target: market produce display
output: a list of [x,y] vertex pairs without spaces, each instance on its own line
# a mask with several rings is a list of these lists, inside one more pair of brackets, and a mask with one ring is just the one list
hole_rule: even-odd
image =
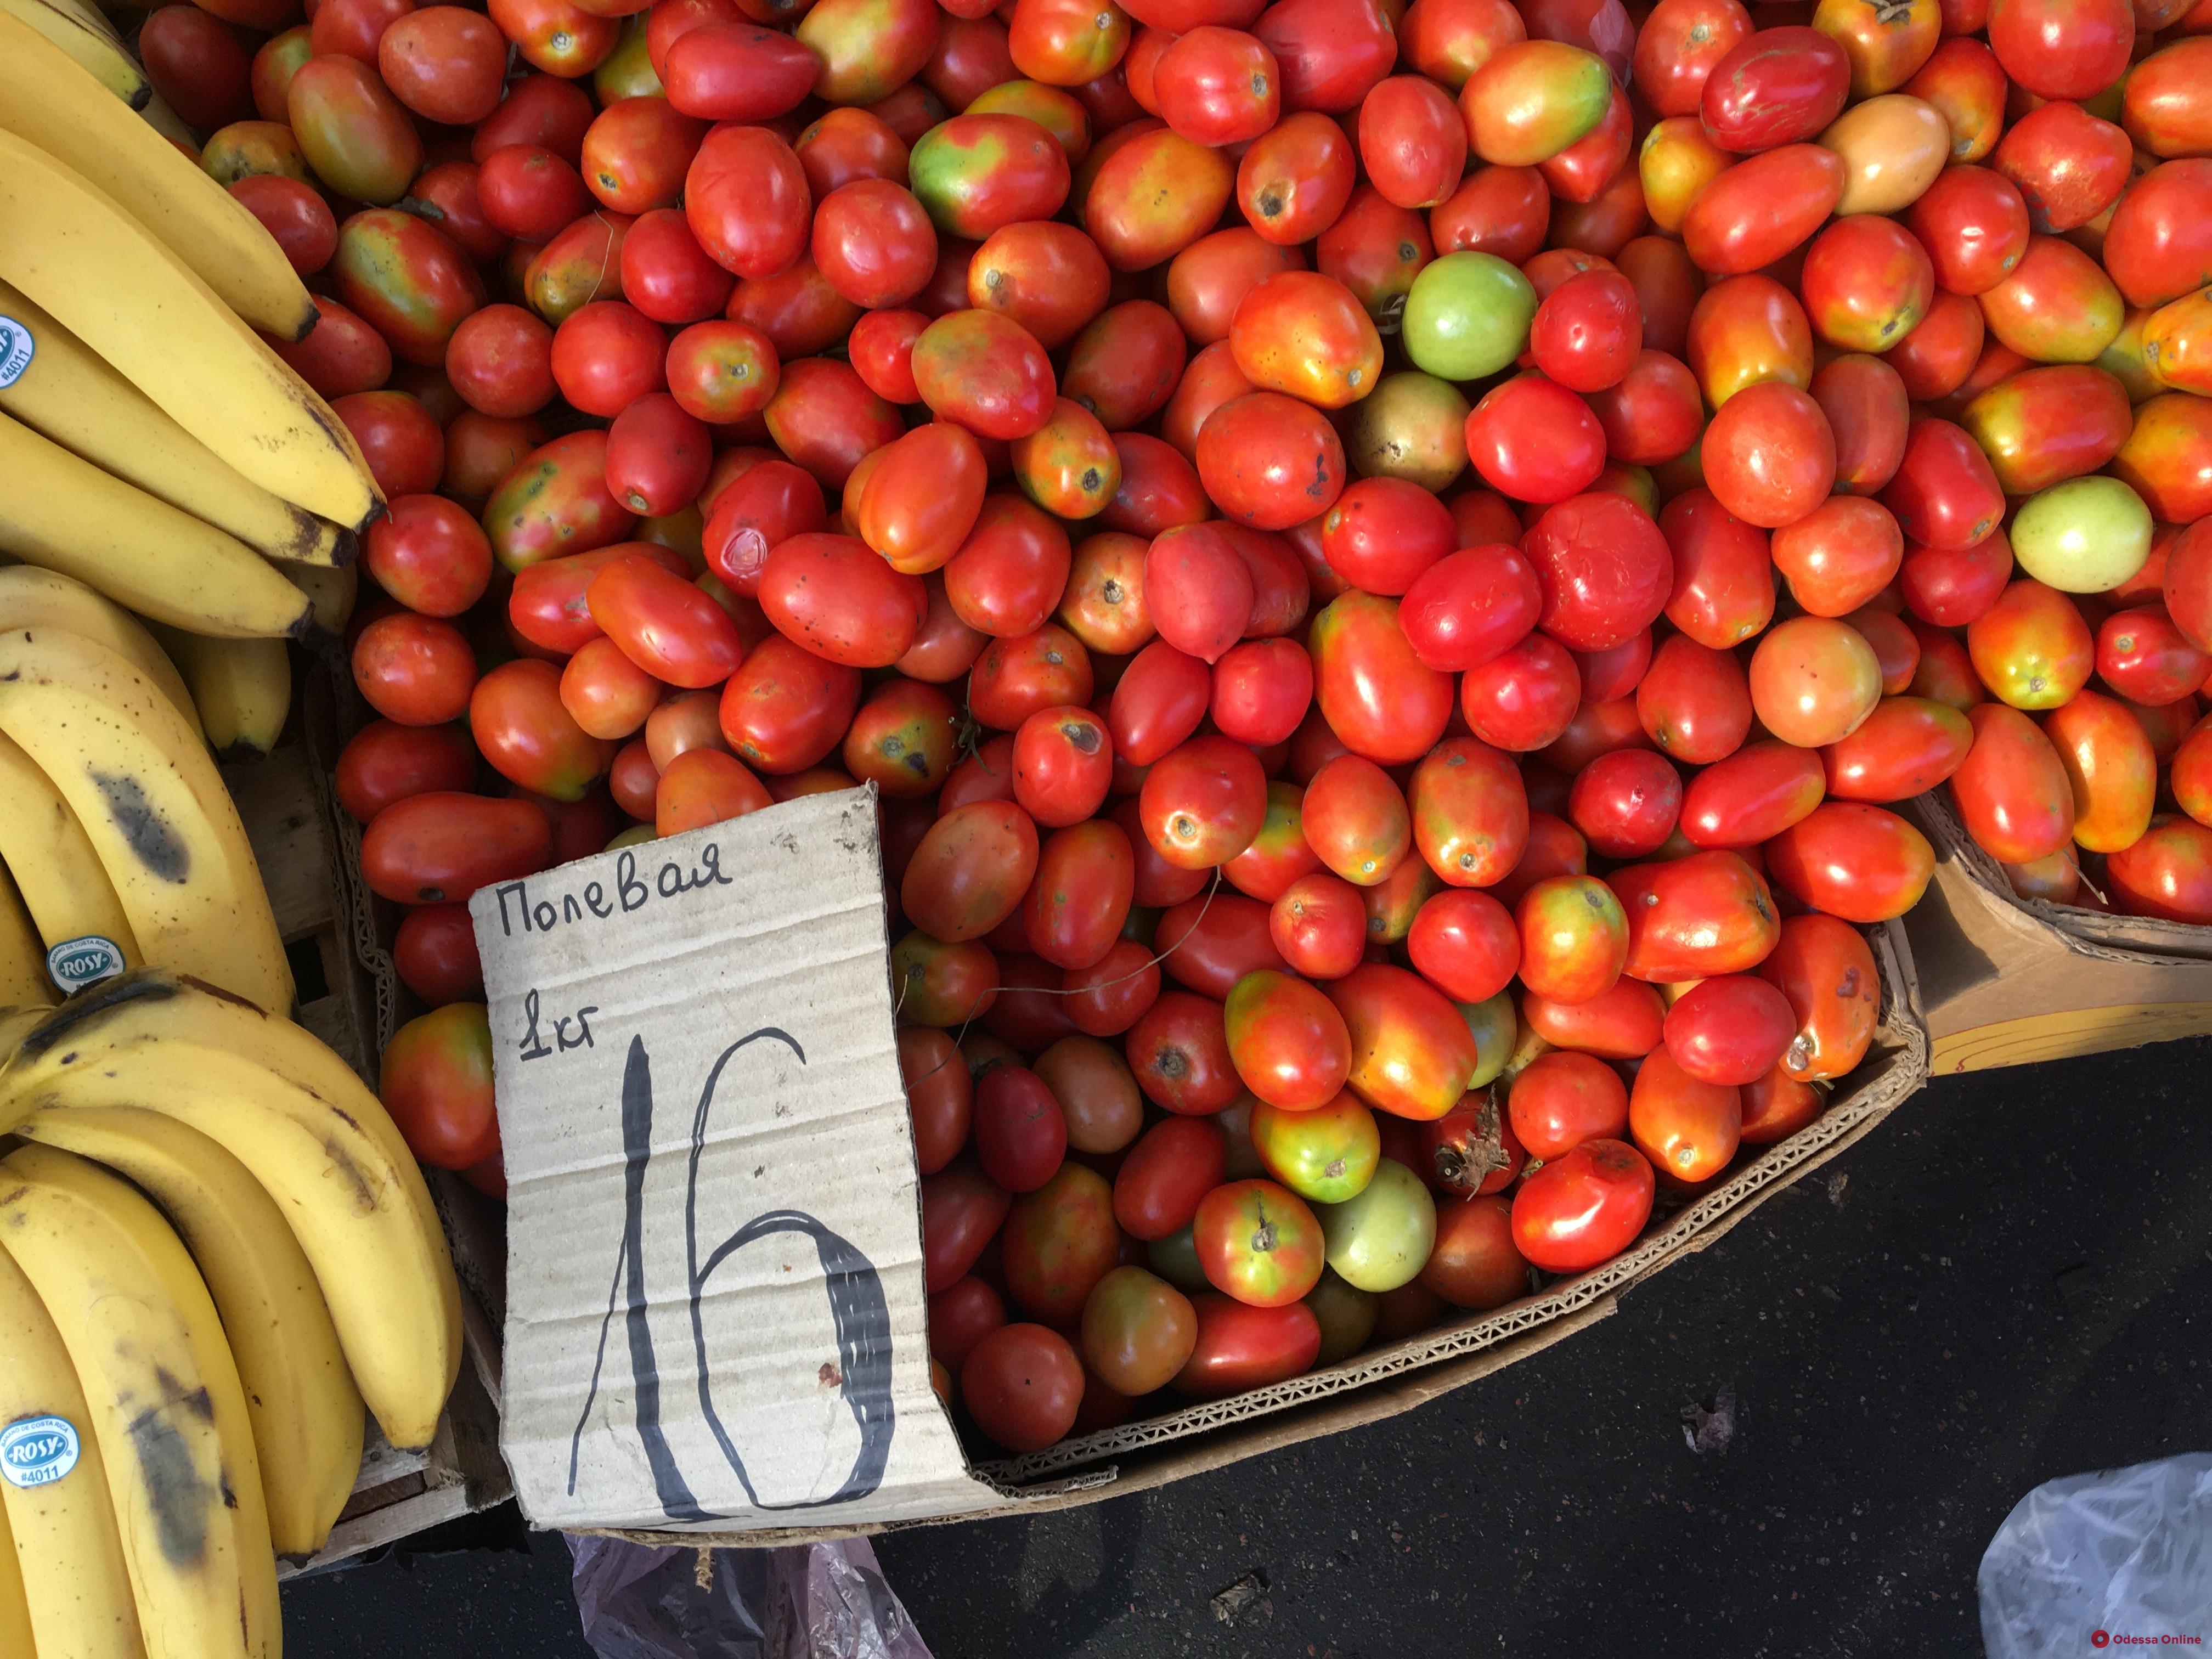
[[357,531],[384,508],[369,467],[339,416],[256,332],[296,341],[316,322],[309,293],[261,222],[173,143],[191,131],[161,108],[106,17],[27,1],[0,14],[0,1651],[78,1659],[275,1655],[281,1648],[276,1561],[321,1550],[361,1476],[368,1418],[395,1448],[428,1446],[459,1371],[461,1307],[452,1260],[419,1165],[380,1103],[337,1054],[290,1020],[296,989],[259,865],[216,762],[268,753],[290,712],[290,641],[333,637],[351,604]]
[[[488,14],[398,0],[157,9],[136,35],[149,83],[310,285],[312,331],[252,319],[352,436],[389,511],[376,517],[319,447],[221,457],[246,482],[359,538],[373,587],[345,631],[354,681],[372,710],[336,779],[422,1016],[385,1055],[384,1099],[418,1156],[501,1190],[489,1033],[465,899],[483,884],[859,781],[880,789],[899,1037],[913,1113],[939,1387],[985,1439],[1012,1450],[1284,1377],[1613,1259],[1662,1212],[1809,1121],[1868,1051],[1880,986],[1863,929],[1916,902],[1934,854],[1897,805],[1940,786],[2025,890],[2212,922],[2212,787],[2197,726],[2212,635],[2212,9],[2180,0],[1832,0],[1746,9],[1733,0],[495,0]],[[103,360],[136,361],[100,226],[63,304],[0,268]],[[210,326],[133,385],[213,449],[179,389],[222,340]],[[227,358],[230,407],[276,422],[282,379]],[[283,558],[282,522],[232,495],[225,534]],[[40,187],[41,223],[76,224],[89,198]]]

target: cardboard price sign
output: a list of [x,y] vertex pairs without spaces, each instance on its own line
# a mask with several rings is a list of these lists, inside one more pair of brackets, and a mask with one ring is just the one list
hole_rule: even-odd
[[526,1515],[544,1527],[713,1529],[848,1524],[940,1515],[987,1505],[999,1495],[973,1478],[929,1382],[917,1182],[884,966],[884,911],[872,790],[799,799],[723,824],[594,857],[476,894],[470,906],[485,975],[510,1203],[502,1443]]

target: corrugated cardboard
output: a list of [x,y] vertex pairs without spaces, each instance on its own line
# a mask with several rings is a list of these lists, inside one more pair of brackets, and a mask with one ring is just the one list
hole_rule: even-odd
[[873,793],[820,795],[478,892],[471,906],[485,971],[509,1199],[502,1445],[526,1514],[540,1525],[697,1528],[816,1521],[882,1522],[971,1510],[998,1500],[971,1476],[928,1377],[916,1170],[894,1041]]
[[[222,768],[262,872],[302,991],[295,1018],[375,1086],[377,1061],[395,1028],[398,982],[390,957],[378,943],[372,897],[361,877],[358,826],[337,806],[330,779],[341,723],[336,690],[351,695],[351,676],[318,664],[301,676],[300,736],[264,757]],[[498,1327],[485,1315],[487,1285],[503,1268],[503,1242],[486,1200],[443,1171],[427,1171],[463,1285],[464,1346],[468,1362],[428,1448],[396,1452],[369,1422],[362,1468],[349,1500],[323,1548],[307,1561],[279,1561],[280,1577],[327,1570],[419,1532],[506,1500],[512,1488],[497,1449]]]
[[1944,1074],[2101,1052],[2212,1030],[2212,928],[2100,913],[2016,896],[1999,865],[1968,838],[1945,789],[1917,798],[1909,806],[1936,851],[1936,875],[1923,900],[1905,918],[1931,1041],[1931,1071]]
[[[1604,1267],[1277,1386],[1188,1407],[1023,1457],[969,1468],[927,1383],[917,1190],[892,1034],[871,793],[804,799],[672,840],[564,867],[473,903],[487,975],[511,1196],[504,1445],[526,1515],[538,1524],[719,1544],[777,1543],[957,1516],[1035,1512],[1144,1489],[1261,1451],[1411,1408],[1602,1319],[1625,1290],[1717,1237],[1765,1198],[1865,1134],[1925,1079],[1926,1046],[1900,932],[1874,933],[1885,993],[1877,1048],[1815,1122],[1655,1223],[1644,1239]],[[890,1382],[880,1474],[866,1492],[852,1489],[864,1410],[849,1399],[855,1352],[823,1309],[832,1263],[792,1235],[769,1235],[702,1273],[688,1267],[757,1217],[803,1210],[856,1249],[882,1292],[885,1354],[860,1356]],[[790,1040],[757,1038],[710,1092],[700,1082],[732,1045],[771,1026]],[[636,1048],[649,1057],[655,1110],[649,1136],[639,1124]],[[641,884],[653,897],[626,916],[601,910]],[[692,883],[710,848],[714,872],[741,879]],[[645,1419],[657,1422],[665,1454],[648,1453]],[[664,861],[683,890],[660,900]],[[709,1395],[726,1431],[702,1424]],[[672,1504],[671,1468],[689,1496]]]

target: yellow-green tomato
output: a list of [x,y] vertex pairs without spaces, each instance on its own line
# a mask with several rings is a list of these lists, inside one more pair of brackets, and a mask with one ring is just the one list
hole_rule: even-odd
[[2102,475],[2070,478],[2034,495],[2019,507],[2011,527],[2011,544],[2015,558],[2028,574],[2063,592],[2103,592],[2118,586],[2138,573],[2148,557],[2153,526],[2152,514],[2139,495],[2123,481]]
[[1416,1278],[1425,1263],[1436,1240],[1436,1210],[1432,1196],[1414,1172],[1394,1160],[1382,1159],[1367,1185],[1353,1199],[1319,1206],[1328,1266],[1356,1288],[1377,1293],[1394,1290]]
[[1347,1091],[1340,1090],[1330,1101],[1312,1110],[1291,1111],[1259,1101],[1251,1110],[1250,1132],[1253,1144],[1267,1173],[1298,1195],[1322,1203],[1340,1203],[1355,1197],[1372,1178],[1380,1158],[1380,1134],[1371,1110]]

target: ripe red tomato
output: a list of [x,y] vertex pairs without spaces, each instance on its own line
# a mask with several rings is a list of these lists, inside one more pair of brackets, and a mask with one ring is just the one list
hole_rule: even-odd
[[1003,1064],[987,1072],[974,1085],[973,1128],[977,1159],[985,1175],[1012,1194],[1027,1194],[1043,1187],[1060,1167],[1067,1145],[1066,1125],[1060,1104],[1042,1079],[1026,1067]]
[[1656,1188],[1651,1166],[1635,1147],[1612,1137],[1582,1141],[1524,1181],[1513,1197],[1511,1219],[1513,1242],[1527,1261],[1546,1272],[1571,1274],[1600,1264],[1622,1251],[1640,1233],[1650,1214]]
[[973,1114],[974,1087],[968,1068],[951,1037],[941,1030],[910,1025],[898,1031],[897,1045],[902,1076],[909,1107],[917,1165],[923,1176],[933,1175],[950,1164],[967,1143]]
[[909,863],[901,886],[901,904],[909,919],[939,939],[952,942],[982,937],[1014,912],[1028,889],[1037,865],[1038,844],[1034,822],[1012,801],[975,801],[947,812],[931,827]]
[[1208,1292],[1191,1297],[1198,1329],[1189,1360],[1170,1384],[1178,1393],[1198,1399],[1218,1398],[1288,1379],[1311,1368],[1321,1351],[1322,1331],[1314,1310],[1303,1300],[1273,1307],[1253,1307],[1225,1295]]
[[1510,1202],[1498,1196],[1467,1196],[1437,1205],[1436,1242],[1419,1281],[1454,1306],[1486,1311],[1529,1293],[1528,1262],[1516,1246],[1512,1234]]
[[1154,763],[1146,773],[1139,798],[1139,814],[1149,844],[1168,862],[1188,869],[1204,869],[1226,862],[1244,850],[1257,835],[1267,813],[1266,777],[1258,760],[1247,746],[1218,736],[1193,738]]
[[481,886],[528,875],[544,866],[551,848],[551,829],[544,811],[527,799],[489,798],[459,792],[431,790],[409,795],[384,808],[368,825],[362,840],[362,865],[364,878],[378,896],[408,905],[465,900]]
[[1062,1438],[1074,1425],[1085,1388],[1081,1361],[1066,1337],[1042,1324],[1018,1323],[1001,1326],[976,1342],[960,1370],[960,1399],[979,1429],[991,1439],[1017,1454],[1041,1450]]
[[1561,1049],[1540,1054],[1515,1078],[1507,1102],[1512,1131],[1530,1156],[1549,1161],[1591,1139],[1617,1138],[1626,1133],[1628,1119],[1628,1092],[1617,1071],[1592,1054]]
[[1418,1121],[1441,1117],[1455,1107],[1478,1064],[1474,1039],[1455,1006],[1418,975],[1382,963],[1366,963],[1326,986],[1325,993],[1343,1016],[1351,1040],[1350,1088],[1376,1109]]
[[1044,960],[1066,969],[1090,969],[1107,956],[1127,916],[1134,889],[1134,860],[1126,833],[1110,820],[1093,820],[1058,830],[1041,848],[1036,879],[1024,900],[1023,926],[1028,944]]
[[457,902],[424,905],[404,913],[394,937],[392,950],[395,967],[403,982],[416,995],[434,1006],[479,999],[483,995],[482,969],[467,906]]
[[592,579],[585,598],[592,620],[637,665],[669,684],[689,689],[702,689],[726,682],[744,657],[744,645],[732,617],[700,587],[647,559],[626,556],[609,562]]
[[1225,1032],[1231,1060],[1246,1086],[1263,1102],[1286,1111],[1307,1112],[1334,1099],[1343,1087],[1350,1066],[1350,1040],[1343,1018],[1328,999],[1307,982],[1268,969],[1243,975],[1230,991],[1224,1008]]
[[498,1122],[492,1099],[490,1032],[483,1004],[456,1001],[410,1021],[397,1031],[383,1054],[380,1094],[384,1105],[417,1158],[441,1169],[462,1170],[495,1156],[500,1147]]
[[1561,644],[1580,651],[1606,651],[1650,626],[1662,612],[1672,586],[1673,568],[1668,543],[1647,514],[1624,496],[1601,492],[1575,496],[1546,510],[1527,533],[1522,550],[1535,570],[1544,601],[1539,625]]
[[1865,1056],[1876,1028],[1881,999],[1881,980],[1871,950],[1857,930],[1832,916],[1814,913],[1784,919],[1778,943],[1756,972],[1781,992],[1791,1007],[1795,1030],[1778,1062],[1788,1077],[1802,1081],[1832,1080],[1850,1073]]
[[1518,968],[1521,949],[1518,932],[1510,910],[1487,892],[1454,886],[1435,895],[1421,905],[1406,939],[1408,954],[1418,972],[1458,1003],[1483,1002],[1504,989]]
[[1468,417],[1465,430],[1467,446],[1476,469],[1491,486],[1517,500],[1546,503],[1562,501],[1590,487],[1603,470],[1607,453],[1604,432],[1589,406],[1569,388],[1541,374],[1528,374],[1508,381],[1487,392]]
[[959,1159],[938,1173],[925,1176],[921,1182],[925,1289],[933,1294],[946,1289],[964,1278],[998,1233],[1012,1201],[1008,1194],[981,1174],[970,1160]]
[[404,726],[436,726],[458,719],[466,708],[477,676],[475,659],[465,636],[452,623],[402,611],[380,617],[366,625],[356,638],[351,654],[352,672],[362,694],[380,715]]
[[1782,992],[1763,977],[1729,974],[1701,981],[1668,1010],[1664,1028],[1667,1052],[1689,1077],[1709,1085],[1733,1087],[1753,1083],[1782,1059],[1796,1033],[1796,1015]]
[[1298,878],[1275,899],[1269,915],[1269,938],[1288,967],[1317,981],[1337,979],[1352,971],[1363,960],[1368,921],[1360,889],[1336,876],[1316,872]]

